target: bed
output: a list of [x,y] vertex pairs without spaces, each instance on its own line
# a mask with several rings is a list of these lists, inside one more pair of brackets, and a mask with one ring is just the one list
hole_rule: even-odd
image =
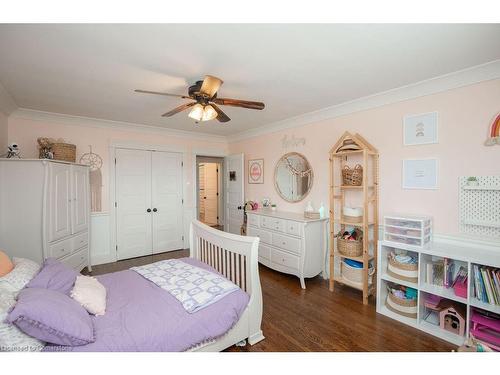
[[179,260],[183,268],[188,264],[210,271],[213,277],[214,270],[239,287],[231,286],[236,290],[226,295],[216,302],[193,313],[186,311],[173,295],[160,287],[133,269],[97,276],[98,280],[105,286],[107,293],[106,313],[101,316],[91,316],[95,341],[83,345],[69,346],[48,344],[44,347],[44,351],[184,351],[221,351],[235,344],[243,345],[247,341],[251,346],[264,339],[261,329],[262,313],[262,295],[258,271],[257,253],[258,249],[258,238],[240,236],[220,231],[207,226],[198,221],[192,221],[190,229],[190,257]]

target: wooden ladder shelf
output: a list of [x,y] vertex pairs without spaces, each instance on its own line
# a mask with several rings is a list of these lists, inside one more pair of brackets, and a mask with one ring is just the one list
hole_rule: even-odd
[[[360,135],[345,132],[330,151],[330,250],[330,269],[329,288],[333,293],[335,282],[361,290],[363,297],[363,304],[368,304],[368,297],[376,294],[376,275],[378,230],[379,226],[378,217],[379,195],[378,191],[379,177],[379,155],[377,150]],[[337,233],[343,233],[347,227],[357,227],[363,230],[363,254],[358,257],[343,256],[338,250],[336,238]],[[357,197],[363,207],[363,220],[358,224],[351,224],[343,220],[343,212],[346,201],[346,194],[350,198]],[[362,283],[358,284],[343,277],[340,270],[340,263],[345,259],[352,259],[363,263],[362,278]],[[350,167],[354,167],[354,163],[359,164],[363,167],[363,174],[362,185],[358,186],[343,185],[342,170],[349,163],[353,163]],[[360,150],[340,150],[345,144],[355,144]],[[373,275],[369,275],[369,267],[371,263],[375,270]],[[339,269],[335,266],[338,258]]]

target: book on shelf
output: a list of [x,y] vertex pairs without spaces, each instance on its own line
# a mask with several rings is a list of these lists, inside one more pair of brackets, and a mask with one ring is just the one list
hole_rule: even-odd
[[500,305],[500,269],[476,265],[473,266],[474,276],[474,296],[481,301],[489,304],[496,305]]

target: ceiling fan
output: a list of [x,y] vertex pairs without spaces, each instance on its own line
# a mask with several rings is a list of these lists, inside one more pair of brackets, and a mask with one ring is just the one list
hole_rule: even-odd
[[231,119],[216,105],[225,105],[250,109],[262,110],[266,106],[261,102],[257,102],[226,98],[217,98],[217,92],[223,82],[221,79],[210,75],[206,75],[203,81],[198,81],[193,85],[188,88],[188,95],[182,95],[159,92],[136,89],[135,92],[168,96],[192,100],[193,101],[177,107],[170,111],[163,114],[162,117],[170,117],[191,107],[188,116],[198,122],[216,119],[220,122],[227,122]]

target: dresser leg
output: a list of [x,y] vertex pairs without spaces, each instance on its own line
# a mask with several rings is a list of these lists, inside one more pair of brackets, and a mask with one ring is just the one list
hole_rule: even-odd
[[301,287],[302,289],[306,289],[304,277],[300,277],[300,281]]

